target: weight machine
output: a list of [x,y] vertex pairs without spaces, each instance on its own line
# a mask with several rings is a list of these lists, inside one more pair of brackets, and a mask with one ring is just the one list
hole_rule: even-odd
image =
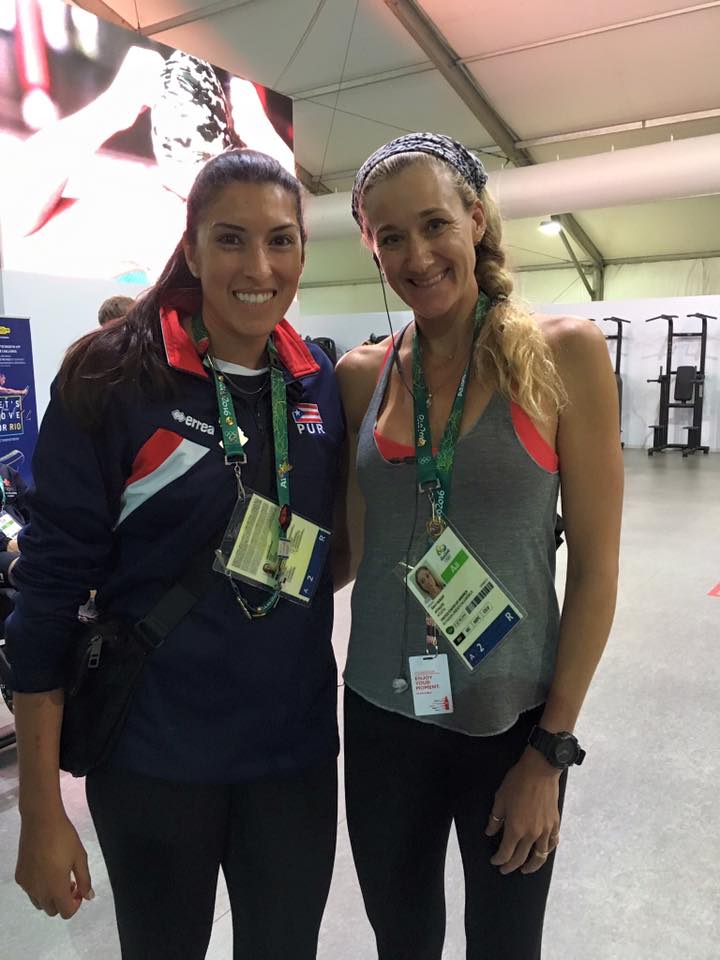
[[[605,340],[609,343],[615,342],[615,355],[614,370],[618,394],[620,427],[620,431],[622,435],[623,386],[621,371],[622,344],[623,342],[623,324],[629,324],[631,321],[621,318],[613,316],[602,319],[605,322],[615,322],[617,325],[617,331],[613,334],[605,334]],[[621,447],[624,447],[624,442],[621,442]]]
[[[681,449],[683,458],[700,451],[704,454],[709,454],[709,446],[702,445],[702,427],[707,337],[707,321],[716,317],[702,313],[693,313],[686,316],[700,321],[701,330],[676,332],[674,328],[674,321],[678,319],[678,315],[662,314],[646,320],[647,323],[662,319],[668,323],[666,369],[661,366],[658,378],[648,379],[647,383],[654,382],[660,383],[659,423],[651,425],[654,432],[652,445],[648,450],[648,455],[674,449]],[[674,341],[681,339],[700,339],[699,365],[682,365],[673,370],[672,357]],[[692,424],[684,427],[688,432],[687,443],[668,443],[669,411],[675,408],[692,410]],[[673,399],[671,401],[671,388],[674,377]]]

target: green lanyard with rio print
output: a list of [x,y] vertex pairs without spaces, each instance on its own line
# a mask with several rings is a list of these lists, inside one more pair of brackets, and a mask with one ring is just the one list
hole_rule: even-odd
[[[431,507],[431,516],[426,525],[429,546],[442,535],[448,518],[452,477],[457,442],[459,437],[472,356],[472,349],[456,392],[452,408],[436,456],[433,452],[428,407],[428,396],[422,364],[422,352],[419,338],[415,330],[413,341],[413,384],[416,468],[419,491],[428,495]],[[474,345],[489,308],[489,298],[481,292],[475,308],[472,345]],[[437,656],[438,644],[438,628],[431,616],[426,616],[426,650],[429,655]]]
[[[256,619],[264,616],[274,608],[279,600],[285,576],[285,569],[290,547],[288,532],[292,518],[290,499],[290,472],[287,415],[287,392],[278,353],[272,338],[268,338],[267,347],[270,363],[272,419],[277,498],[280,509],[275,533],[276,555],[274,585],[269,598],[262,604],[254,606],[244,597],[233,579],[229,578],[239,604],[249,619]],[[247,461],[245,450],[247,440],[237,422],[232,396],[222,372],[217,369],[211,356],[208,352],[206,356],[212,372],[215,385],[220,426],[223,438],[223,446],[226,464],[233,467],[238,485],[239,500],[243,500],[247,497],[242,481],[242,467]],[[208,341],[208,333],[200,315],[192,316],[191,324],[192,336],[197,347]]]
[[[419,490],[429,496],[432,512],[427,528],[429,542],[434,541],[442,534],[448,514],[456,445],[459,437],[469,375],[471,358],[469,358],[457,389],[452,408],[436,456],[433,452],[428,409],[428,396],[422,364],[422,352],[419,338],[416,331],[413,341],[413,383],[416,467]],[[480,293],[474,316],[473,346],[489,309],[489,300],[484,293]]]

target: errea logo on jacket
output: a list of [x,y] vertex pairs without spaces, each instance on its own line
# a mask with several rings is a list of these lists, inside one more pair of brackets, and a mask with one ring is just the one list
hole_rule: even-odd
[[186,414],[178,409],[175,409],[170,412],[174,420],[200,432],[214,436],[215,432],[215,427],[211,424],[206,423]]

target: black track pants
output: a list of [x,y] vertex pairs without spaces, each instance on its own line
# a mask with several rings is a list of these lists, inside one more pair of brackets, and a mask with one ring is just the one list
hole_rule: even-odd
[[233,918],[234,960],[315,960],[318,932],[329,889],[334,858],[337,820],[337,770],[336,763],[282,779],[234,785],[211,785],[168,782],[114,770],[91,772],[86,781],[87,797],[112,885],[123,960],[201,960],[205,957],[212,927],[218,872],[221,867],[227,883]]
[[[445,929],[444,867],[450,827],[455,822],[465,875],[465,922],[468,960],[540,960],[542,929],[554,858],[554,853],[539,872],[526,876],[517,871],[504,877],[489,861],[499,842],[484,835],[495,794],[509,768],[521,757],[530,731],[542,713],[542,707],[524,714],[510,731],[493,737],[472,737],[380,709],[345,687],[345,768],[347,817],[352,849],[368,916],[376,934],[379,960],[441,960]],[[566,781],[564,774],[560,783],[561,805]]]

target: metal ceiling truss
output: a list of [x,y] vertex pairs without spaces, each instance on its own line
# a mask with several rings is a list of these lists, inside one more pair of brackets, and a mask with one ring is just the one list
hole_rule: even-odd
[[305,168],[296,162],[295,166],[298,179],[309,192],[314,195],[325,195],[333,192],[328,186],[317,177],[312,174]]
[[[517,166],[533,166],[535,162],[529,153],[516,145],[519,139],[487,100],[471,74],[458,55],[439,32],[433,22],[420,8],[414,0],[384,0],[386,5],[432,62],[467,107],[487,131],[506,156]],[[581,278],[593,300],[602,299],[604,280],[604,257],[571,213],[564,213],[554,217],[562,224],[564,232],[561,236]],[[564,234],[568,235],[582,249],[593,264],[594,283],[590,284],[584,270],[579,263]]]

